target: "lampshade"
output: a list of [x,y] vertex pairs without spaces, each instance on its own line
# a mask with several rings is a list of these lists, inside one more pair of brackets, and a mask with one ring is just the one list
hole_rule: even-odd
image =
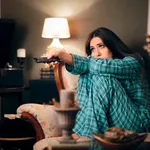
[[65,18],[46,18],[44,22],[43,30],[42,33],[42,37],[45,38],[56,38],[54,37],[63,38],[68,38],[70,37],[70,33],[67,19]]

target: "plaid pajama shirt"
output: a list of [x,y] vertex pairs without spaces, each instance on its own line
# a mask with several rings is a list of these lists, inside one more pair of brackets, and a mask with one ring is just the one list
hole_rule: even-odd
[[145,81],[141,88],[141,80],[140,82],[141,74],[141,67],[139,63],[135,58],[131,57],[126,57],[123,59],[100,59],[89,56],[88,58],[79,56],[73,54],[74,66],[70,66],[66,64],[66,69],[70,72],[75,75],[80,74],[76,95],[81,111],[78,112],[75,126],[73,130],[76,133],[80,136],[86,136],[92,138],[92,132],[100,133],[104,133],[108,127],[117,126],[124,129],[133,130],[137,132],[144,132],[149,130],[150,122],[150,111],[149,107],[150,97],[150,91]]

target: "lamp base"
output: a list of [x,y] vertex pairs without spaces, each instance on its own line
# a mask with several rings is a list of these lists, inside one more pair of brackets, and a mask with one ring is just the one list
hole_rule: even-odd
[[47,47],[46,51],[49,52],[50,50],[61,49],[63,48],[63,46],[60,42],[59,38],[58,37],[54,37],[51,44]]
[[17,57],[17,61],[20,65],[20,69],[23,69],[25,60],[25,57]]

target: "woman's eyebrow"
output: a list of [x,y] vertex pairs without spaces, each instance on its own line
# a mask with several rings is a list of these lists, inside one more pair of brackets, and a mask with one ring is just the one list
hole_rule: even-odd
[[105,45],[103,43],[99,43],[96,45]]
[[[97,45],[104,45],[104,44],[100,42],[100,43],[95,44]],[[93,46],[90,46],[91,49]]]

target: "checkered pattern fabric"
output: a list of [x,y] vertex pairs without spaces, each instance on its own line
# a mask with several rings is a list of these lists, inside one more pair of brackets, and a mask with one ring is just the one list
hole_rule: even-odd
[[137,132],[144,132],[149,130],[150,122],[150,111],[149,107],[150,99],[150,91],[145,81],[141,88],[141,66],[135,58],[131,57],[126,57],[122,59],[113,59],[111,58],[107,60],[98,58],[88,57],[89,58],[73,55],[74,66],[70,66],[66,64],[66,69],[74,74],[80,74],[77,90],[76,94],[81,111],[78,112],[75,126],[73,130],[75,132],[80,136],[87,136],[92,138],[92,132],[96,132],[104,133],[108,127],[117,126],[124,129],[133,130]]

